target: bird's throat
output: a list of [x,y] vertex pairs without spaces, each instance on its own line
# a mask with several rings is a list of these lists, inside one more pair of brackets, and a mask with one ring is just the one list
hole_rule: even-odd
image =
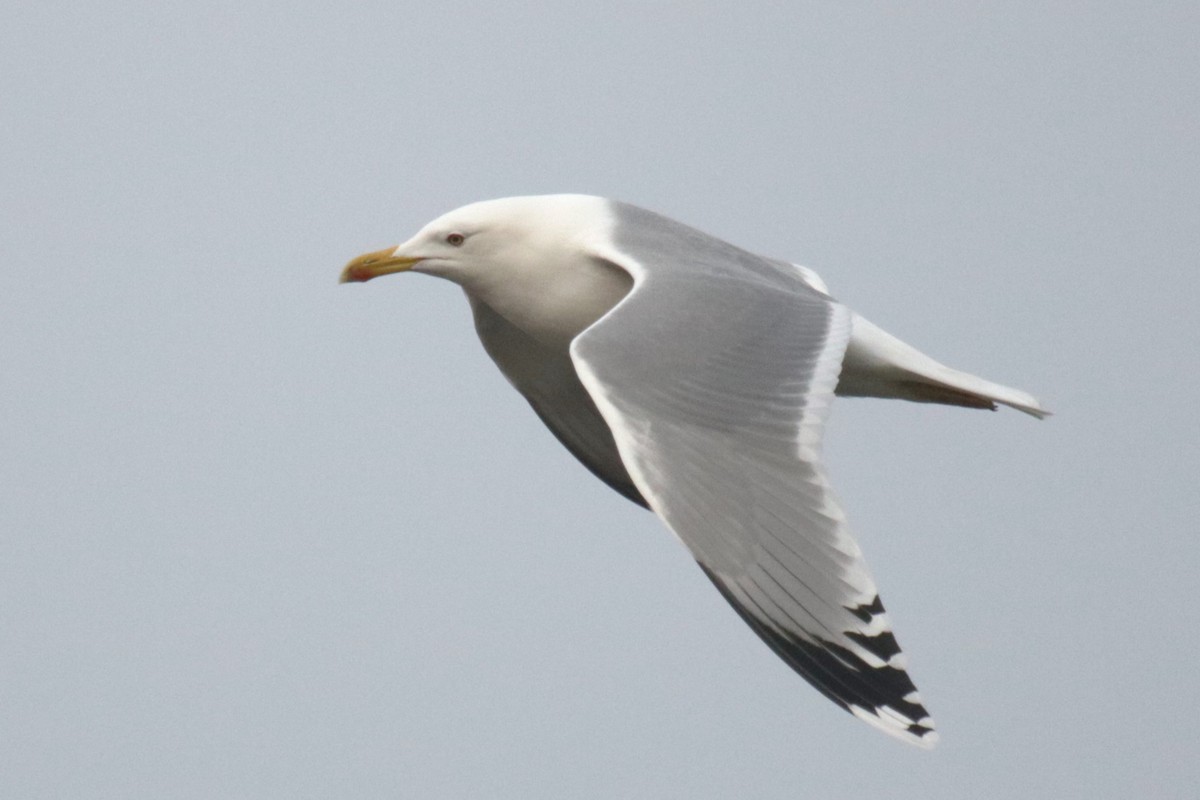
[[507,273],[503,280],[488,284],[463,286],[470,298],[484,303],[526,334],[549,347],[565,349],[575,337],[609,311],[628,294],[633,285],[632,277],[623,269],[605,260],[588,257],[571,264],[545,269],[528,269],[517,274]]

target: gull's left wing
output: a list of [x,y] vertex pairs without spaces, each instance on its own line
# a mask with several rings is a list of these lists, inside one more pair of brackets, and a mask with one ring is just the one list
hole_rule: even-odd
[[641,495],[689,549],[707,575],[748,624],[780,657],[835,703],[887,733],[926,747],[936,741],[933,725],[908,674],[873,581],[825,477],[818,457],[823,427],[850,334],[851,312],[808,284],[794,266],[761,258],[650,212],[614,203],[613,243],[593,246],[593,255],[632,275],[635,287],[616,307],[573,340],[570,353],[579,377],[612,431],[622,462]]

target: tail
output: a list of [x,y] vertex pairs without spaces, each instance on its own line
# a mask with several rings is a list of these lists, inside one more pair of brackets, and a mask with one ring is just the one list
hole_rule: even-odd
[[845,354],[836,394],[846,396],[864,396],[901,399],[995,410],[997,404],[1003,404],[1041,419],[1049,415],[1034,397],[1026,393],[947,367],[887,333],[858,314],[854,314],[850,341]]

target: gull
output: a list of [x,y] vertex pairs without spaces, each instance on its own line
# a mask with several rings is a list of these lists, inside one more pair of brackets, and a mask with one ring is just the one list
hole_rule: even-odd
[[819,275],[804,267],[754,254],[663,216],[622,202],[585,195],[550,195],[489,200],[461,207],[429,223],[404,244],[359,256],[343,268],[341,282],[359,282],[408,270],[448,279],[464,289],[483,348],[561,443],[594,474],[621,495],[657,514],[745,622],[779,657],[829,699],[858,718],[904,741],[928,748],[938,740],[932,720],[917,692],[872,578],[819,461],[824,426],[834,395],[887,398],[986,409],[1002,404],[1042,419],[1047,413],[1031,395],[949,368],[892,336],[835,300]]

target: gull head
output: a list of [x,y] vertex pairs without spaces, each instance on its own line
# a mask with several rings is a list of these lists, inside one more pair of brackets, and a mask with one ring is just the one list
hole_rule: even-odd
[[601,198],[582,195],[551,195],[507,198],[474,203],[452,211],[434,220],[401,245],[364,254],[351,260],[341,272],[340,282],[364,282],[380,276],[410,271],[434,275],[456,282],[468,290],[485,286],[493,279],[555,264],[562,265],[579,256],[596,236],[605,237],[611,225],[607,202]]
[[608,200],[585,195],[553,195],[484,201],[465,206],[435,219],[402,245],[361,255],[344,267],[340,282],[361,282],[385,275],[410,271],[438,276],[460,284],[475,306],[485,305],[543,344],[562,347],[621,300],[633,286],[630,273],[612,263],[614,215]]

